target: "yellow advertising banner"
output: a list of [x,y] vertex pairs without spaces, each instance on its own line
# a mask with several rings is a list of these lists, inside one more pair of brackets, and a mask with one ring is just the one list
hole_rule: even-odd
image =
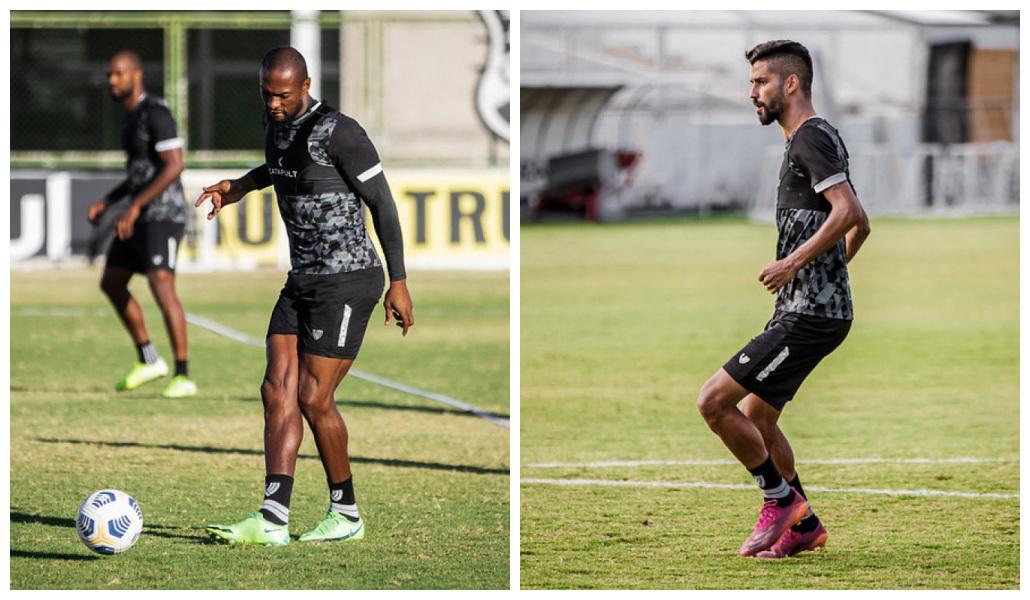
[[[405,243],[405,257],[408,268],[477,269],[507,269],[509,264],[510,208],[510,190],[508,172],[500,169],[468,170],[397,169],[386,173],[397,206]],[[267,188],[250,194],[237,205],[222,211],[214,221],[206,221],[207,210],[198,210],[194,239],[188,240],[189,254],[195,266],[223,267],[288,266],[288,247],[273,188]],[[236,177],[241,174],[218,171],[195,171],[183,174],[187,197],[195,201],[203,187],[222,179]],[[366,221],[372,241],[379,245],[369,216],[366,212]]]

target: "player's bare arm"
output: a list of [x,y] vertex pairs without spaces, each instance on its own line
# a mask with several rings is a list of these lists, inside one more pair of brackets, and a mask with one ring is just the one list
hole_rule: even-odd
[[843,182],[826,189],[824,194],[832,209],[827,219],[814,235],[787,257],[770,263],[759,273],[759,280],[771,293],[775,293],[796,275],[799,270],[818,256],[827,251],[847,235],[853,235],[857,243],[852,253],[849,243],[848,260],[856,253],[861,244],[870,232],[868,218],[848,182]]
[[[868,218],[861,204],[856,199],[856,203],[861,213],[859,221],[856,225],[849,230],[845,236],[846,249],[845,251],[846,261],[849,263],[859,251],[863,243],[870,233],[871,229]],[[827,191],[827,197],[834,193],[839,193],[846,192],[853,195],[852,190],[848,186],[847,189],[837,190],[832,189]]]
[[222,180],[212,185],[204,187],[202,192],[195,202],[195,207],[199,208],[208,198],[212,200],[212,209],[206,218],[212,220],[224,207],[238,202],[250,192],[267,187],[267,184],[262,186],[253,173],[266,167],[262,165],[235,180]]
[[125,212],[117,221],[115,230],[119,238],[125,240],[132,236],[135,223],[144,207],[158,197],[171,185],[176,182],[184,169],[184,164],[181,147],[158,152],[164,165],[158,174],[142,191],[133,198]]

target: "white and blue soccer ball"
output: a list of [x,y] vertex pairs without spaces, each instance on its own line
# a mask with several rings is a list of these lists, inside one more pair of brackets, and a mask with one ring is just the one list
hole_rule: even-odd
[[102,554],[114,554],[126,551],[134,545],[143,530],[143,513],[134,499],[124,492],[111,489],[95,491],[87,497],[80,507],[76,519],[76,526],[80,539],[89,549]]

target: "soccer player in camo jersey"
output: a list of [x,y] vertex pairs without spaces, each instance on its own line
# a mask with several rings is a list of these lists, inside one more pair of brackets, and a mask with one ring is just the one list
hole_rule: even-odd
[[757,481],[765,498],[756,526],[740,550],[740,555],[779,559],[826,545],[827,530],[811,509],[795,468],[792,448],[777,423],[780,413],[815,366],[844,340],[850,328],[853,314],[847,266],[871,231],[850,179],[847,151],[836,129],[816,114],[811,103],[812,63],[808,50],[798,42],[779,40],[759,44],[745,54],[751,66],[751,97],[762,126],[776,121],[783,130],[786,146],[779,179],[776,215],[778,235],[776,259],[761,270],[758,279],[769,292],[776,294],[775,312],[763,331],[751,340],[703,385],[696,405],[706,422]]
[[291,270],[272,313],[266,337],[267,366],[261,389],[265,418],[265,487],[262,508],[236,524],[208,526],[208,532],[217,539],[233,543],[280,545],[289,543],[288,517],[296,460],[303,433],[302,416],[311,427],[327,478],[330,505],[321,523],[300,536],[299,541],[341,541],[361,539],[366,531],[357,508],[348,452],[348,432],[332,396],[356,357],[369,319],[385,286],[383,268],[365,228],[363,206],[367,204],[388,265],[390,284],[384,300],[387,326],[394,318],[405,334],[414,323],[404,264],[402,236],[396,208],[378,154],[362,127],[353,119],[308,96],[310,83],[304,58],[294,48],[282,47],[269,51],[260,65],[260,88],[265,107],[265,163],[236,180],[224,180],[205,188],[195,206],[210,198],[213,206],[208,219],[250,192],[274,185],[280,213],[285,223],[290,246]]
[[175,292],[175,268],[178,249],[185,230],[187,207],[180,178],[184,166],[182,154],[183,139],[177,135],[176,126],[168,106],[163,100],[146,92],[143,87],[143,71],[139,56],[133,51],[124,50],[116,53],[109,60],[107,74],[110,94],[128,111],[121,141],[127,155],[127,178],[101,200],[92,204],[88,211],[88,221],[97,226],[103,214],[114,206],[122,211],[115,224],[116,235],[107,254],[101,286],[136,345],[138,361],[126,376],[116,383],[117,391],[131,390],[168,374],[169,369],[150,341],[141,308],[127,288],[134,273],[145,273],[155,299],[161,310],[175,355],[175,373],[162,394],[166,397],[175,398],[196,395],[197,387],[188,375],[187,330],[184,310]]

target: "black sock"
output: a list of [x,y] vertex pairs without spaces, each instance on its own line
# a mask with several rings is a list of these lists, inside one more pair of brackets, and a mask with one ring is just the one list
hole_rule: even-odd
[[329,482],[330,502],[330,509],[343,515],[343,516],[354,523],[361,519],[357,509],[353,485],[352,477],[348,477],[345,481],[338,483]]
[[779,506],[785,506],[794,501],[794,492],[780,474],[772,462],[771,457],[768,457],[763,463],[754,469],[748,469],[762,490],[766,499],[776,499]]
[[265,519],[276,524],[287,525],[289,517],[289,509],[293,480],[291,476],[280,474],[271,474],[266,476],[265,483],[264,501],[260,510]]
[[178,376],[178,375],[187,376],[188,374],[188,360],[175,360],[175,375]]
[[152,364],[158,360],[158,354],[152,343],[149,340],[136,345],[139,362],[147,364]]
[[[806,532],[814,530],[819,525],[819,520],[812,510],[810,504],[807,516],[791,528],[796,531],[801,532]],[[800,482],[798,474],[796,474],[794,479],[789,482],[789,485],[799,493],[807,500],[807,496]]]

